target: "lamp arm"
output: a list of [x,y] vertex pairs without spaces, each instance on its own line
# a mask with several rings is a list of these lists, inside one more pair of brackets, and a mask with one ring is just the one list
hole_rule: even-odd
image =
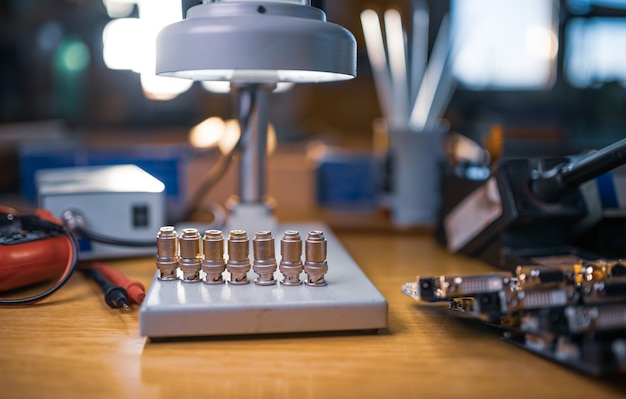
[[265,195],[266,156],[268,123],[266,110],[268,94],[273,90],[274,86],[266,84],[233,84],[238,99],[239,109],[239,118],[241,129],[241,153],[239,163],[239,198],[241,203],[253,204],[262,203]]

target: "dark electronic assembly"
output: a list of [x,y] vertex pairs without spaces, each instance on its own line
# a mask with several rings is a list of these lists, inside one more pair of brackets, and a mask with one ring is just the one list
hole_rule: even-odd
[[457,316],[474,318],[503,329],[505,340],[532,352],[585,373],[597,376],[626,372],[626,262],[601,259],[548,266],[535,265],[519,266],[512,273],[504,272],[490,274],[429,277],[418,277],[415,281],[406,283],[402,289],[403,293],[423,302],[448,302],[451,313]]
[[603,208],[600,181],[610,180],[614,170],[626,164],[626,138],[594,152],[565,158],[509,159],[502,161],[486,181],[469,193],[459,193],[452,198],[444,198],[441,225],[437,235],[450,251],[481,259],[500,268],[511,271],[519,264],[545,264],[546,258],[566,262],[572,259],[626,258],[626,244],[625,238],[626,214],[623,209]]

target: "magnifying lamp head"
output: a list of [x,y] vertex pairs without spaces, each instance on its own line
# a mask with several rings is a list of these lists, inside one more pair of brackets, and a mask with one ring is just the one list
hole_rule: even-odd
[[312,83],[352,79],[356,74],[356,42],[354,36],[343,27],[326,21],[326,14],[321,10],[307,5],[272,1],[253,2],[245,1],[230,1],[205,3],[189,8],[185,20],[166,26],[157,37],[157,54],[156,71],[158,75],[206,81],[229,81],[235,83],[275,83],[279,82]]

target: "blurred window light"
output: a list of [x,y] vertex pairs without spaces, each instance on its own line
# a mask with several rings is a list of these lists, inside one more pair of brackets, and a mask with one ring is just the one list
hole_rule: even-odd
[[601,86],[603,83],[616,81],[626,87],[626,43],[626,19],[620,18],[575,18],[569,23],[566,30],[566,36],[567,45],[565,51],[564,68],[566,77],[572,85],[581,88]]
[[137,0],[102,0],[105,7],[107,11],[108,16],[112,18],[119,18],[128,17],[133,12],[135,4],[137,3]]
[[465,87],[476,90],[487,89],[505,90],[514,89],[548,89],[554,84],[556,67],[556,58],[558,47],[558,3],[554,0],[527,0],[522,2],[513,0],[477,0],[471,1],[451,0],[451,17],[454,47],[452,68],[454,77]]
[[206,90],[212,93],[221,94],[225,94],[230,93],[231,89],[231,83],[228,81],[201,81],[201,86]]
[[150,99],[164,101],[173,99],[190,88],[194,81],[156,76],[156,36],[163,27],[182,19],[181,2],[177,0],[104,0],[108,10],[113,3],[137,4],[140,18],[120,18],[111,20],[105,27],[103,31],[103,59],[108,68],[122,70],[131,70],[140,74],[141,85],[145,96]]
[[[234,150],[240,139],[241,135],[241,128],[238,120],[234,119],[229,119],[225,121],[218,117],[209,117],[191,129],[189,135],[189,141],[192,147],[199,149],[209,149],[217,146],[222,154],[226,155],[230,153]],[[277,135],[274,127],[270,122],[267,132],[267,154],[270,155],[274,152],[277,146]]]
[[105,27],[103,31],[103,57],[105,64],[109,69],[120,70],[134,70],[136,66],[141,63],[142,52],[141,21],[136,18],[121,18],[110,21]]
[[218,117],[210,117],[192,128],[189,135],[190,144],[195,148],[204,149],[212,148],[218,145],[219,142],[225,133],[226,127],[224,121]]
[[165,101],[174,99],[180,94],[188,90],[194,82],[186,80],[174,78],[158,76],[154,73],[141,73],[140,78],[141,84],[145,97],[152,100],[156,100]]
[[[225,121],[224,128],[225,126],[224,133],[218,143],[218,147],[221,153],[225,155],[231,152],[235,148],[241,136],[241,129],[239,121],[235,119],[229,119]],[[269,122],[267,129],[267,144],[266,151],[267,155],[273,154],[277,146],[277,135],[273,124]]]
[[218,146],[222,154],[226,155],[227,154],[234,150],[241,136],[241,130],[240,125],[238,121],[234,119],[230,119],[225,122],[225,128],[223,136],[219,139]]

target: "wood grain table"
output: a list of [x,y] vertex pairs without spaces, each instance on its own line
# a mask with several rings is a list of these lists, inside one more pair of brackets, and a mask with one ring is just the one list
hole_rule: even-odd
[[[429,234],[343,231],[335,234],[389,303],[388,328],[375,334],[352,332],[254,336],[221,337],[153,342],[139,335],[138,307],[126,312],[107,307],[97,286],[77,272],[63,289],[44,302],[30,307],[0,308],[0,398],[391,398],[587,398],[585,399],[626,397],[626,376],[603,379],[590,378],[501,341],[501,332],[476,322],[449,317],[444,305],[420,305],[400,292],[402,284],[418,275],[490,272],[493,268],[479,261],[449,254],[435,242]],[[149,285],[155,269],[153,258],[112,260],[113,265],[128,276]]]

